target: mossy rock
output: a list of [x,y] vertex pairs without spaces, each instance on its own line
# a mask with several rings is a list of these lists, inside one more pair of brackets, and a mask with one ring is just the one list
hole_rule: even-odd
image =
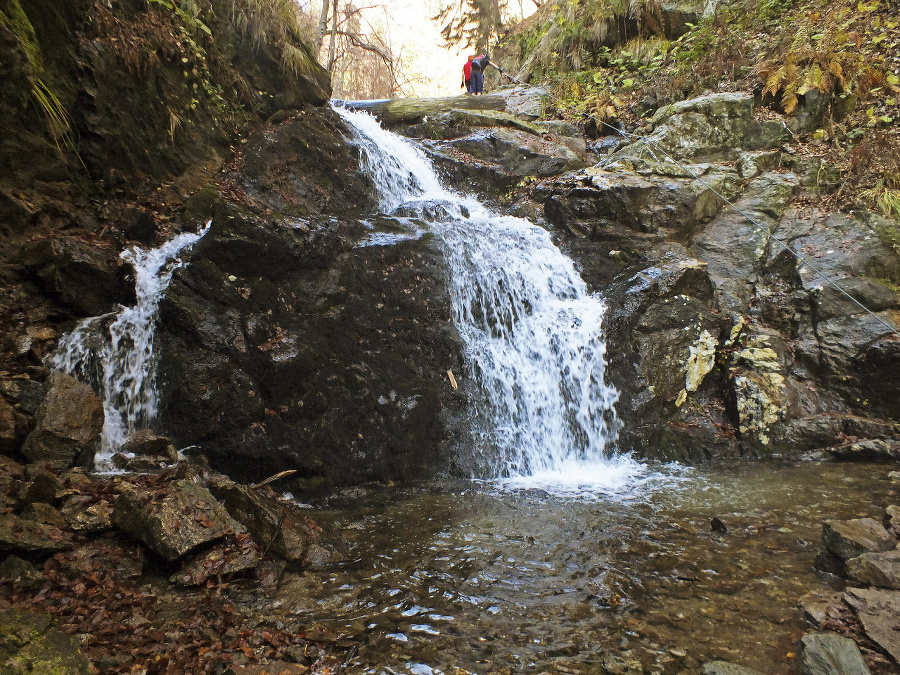
[[53,619],[47,615],[15,610],[0,611],[0,675],[17,675],[21,673],[41,673],[47,675],[77,675],[91,673],[89,662],[68,636],[52,628]]

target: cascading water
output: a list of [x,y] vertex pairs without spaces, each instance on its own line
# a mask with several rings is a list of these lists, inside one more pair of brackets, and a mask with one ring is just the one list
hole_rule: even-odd
[[149,426],[157,413],[156,378],[156,362],[153,344],[159,303],[176,269],[184,265],[180,255],[202,237],[211,226],[211,221],[197,233],[182,233],[158,248],[150,250],[134,247],[123,252],[119,258],[133,266],[135,279],[136,304],[119,312],[85,319],[70,333],[62,339],[56,351],[49,359],[50,368],[71,374],[93,386],[103,400],[105,420],[100,449],[95,459],[95,469],[110,470],[109,461],[114,452],[123,445],[129,433]]
[[425,154],[409,142],[385,130],[370,115],[336,109],[357,133],[365,167],[381,193],[381,207],[385,212],[416,207],[441,210],[444,215],[431,228],[446,246],[451,272],[454,321],[464,341],[470,381],[474,383],[473,433],[478,452],[485,458],[487,476],[514,481],[516,485],[590,485],[598,488],[618,486],[642,471],[635,461],[610,453],[619,425],[614,408],[619,392],[603,381],[606,365],[602,323],[605,307],[601,298],[589,292],[571,262],[555,247],[546,231],[524,219],[494,214],[473,198],[444,189]]

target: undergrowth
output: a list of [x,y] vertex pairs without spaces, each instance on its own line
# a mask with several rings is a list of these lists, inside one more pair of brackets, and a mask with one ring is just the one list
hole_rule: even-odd
[[642,0],[558,0],[548,4],[506,41],[505,53],[521,63],[519,76],[546,83],[563,105],[552,106],[548,113],[576,117],[587,112],[599,121],[638,127],[661,105],[715,91],[754,91],[763,105],[760,113],[786,117],[798,111],[811,96],[825,102],[825,118],[820,128],[794,142],[840,169],[845,177],[831,199],[842,207],[864,206],[900,218],[900,18],[893,0],[739,0],[720,3],[714,14],[683,26],[680,32],[665,24],[657,3]]

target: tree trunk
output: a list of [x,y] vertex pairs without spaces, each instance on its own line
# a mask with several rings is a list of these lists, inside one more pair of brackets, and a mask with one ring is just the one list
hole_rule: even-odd
[[317,55],[320,53],[322,48],[325,34],[327,29],[328,19],[329,0],[322,0],[322,7],[317,29]]
[[329,53],[327,67],[328,73],[332,72],[335,60],[336,38],[338,30],[338,0],[333,0],[332,23],[332,29],[330,38]]

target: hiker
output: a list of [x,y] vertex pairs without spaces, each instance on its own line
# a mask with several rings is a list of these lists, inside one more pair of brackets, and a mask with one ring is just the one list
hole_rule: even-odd
[[466,63],[463,67],[463,82],[461,86],[466,88],[466,94],[470,94],[473,93],[471,76],[471,64],[476,55],[469,55]]
[[487,54],[480,54],[471,61],[471,71],[472,89],[471,93],[477,95],[483,93],[484,71],[488,65],[492,65]]

